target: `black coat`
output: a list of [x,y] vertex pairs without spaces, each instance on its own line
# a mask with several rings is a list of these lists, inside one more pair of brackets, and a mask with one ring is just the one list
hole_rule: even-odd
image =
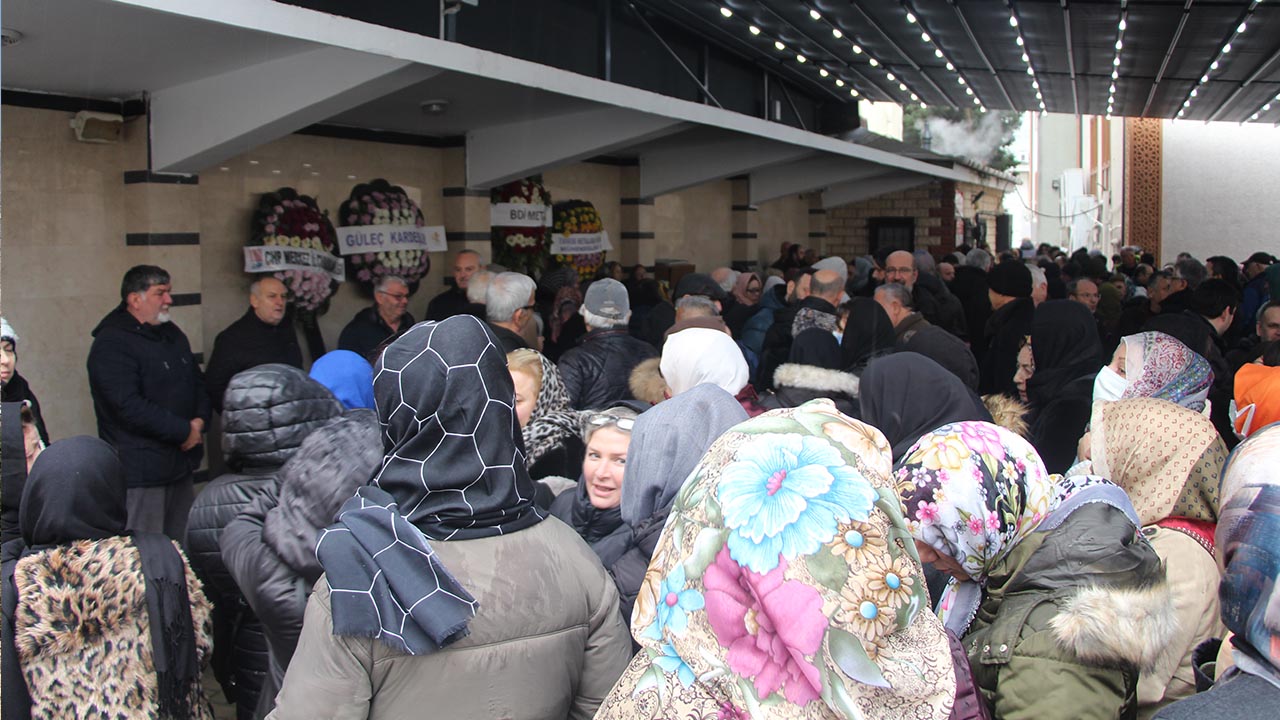
[[217,335],[212,352],[206,365],[205,378],[207,388],[213,408],[221,412],[223,408],[223,395],[232,377],[242,371],[262,364],[279,363],[302,368],[302,355],[292,321],[287,315],[278,325],[270,325],[260,320],[251,307],[244,315]]
[[979,268],[965,265],[956,268],[956,275],[950,286],[951,293],[958,298],[962,306],[971,347],[976,360],[981,363],[987,342],[984,336],[987,322],[992,313],[992,308],[990,303],[987,273]]
[[1030,336],[1035,307],[1031,298],[1018,298],[1008,303],[991,314],[985,328],[986,349],[980,362],[980,395],[1000,393],[1016,396],[1014,378],[1017,368],[1017,356],[1024,337]]
[[656,512],[653,516],[635,526],[632,532],[628,546],[616,562],[607,567],[616,584],[620,598],[620,611],[629,626],[633,609],[650,562],[670,511],[668,506]]
[[[474,308],[467,298],[466,292],[454,287],[449,287],[433,298],[428,304],[424,319],[430,321],[440,321],[460,314],[474,314]],[[483,320],[483,314],[479,315]]]
[[525,339],[520,335],[504,327],[489,323],[489,327],[492,332],[502,347],[502,352],[506,354],[518,349],[527,349],[529,346]]
[[631,371],[643,361],[657,355],[652,346],[629,335],[625,328],[605,330],[594,330],[584,335],[579,346],[565,353],[558,365],[572,407],[577,410],[603,409],[618,401],[634,399],[629,386]]
[[585,454],[585,445],[577,435],[570,435],[564,437],[558,446],[545,453],[528,468],[530,479],[537,480],[550,477],[571,477],[575,474],[581,472],[583,459]]
[[917,305],[917,310],[932,324],[960,338],[968,338],[969,334],[966,316],[962,302],[953,294],[939,278],[931,275],[920,275],[912,290],[913,299]]
[[16,403],[29,402],[35,425],[42,440],[46,446],[50,443],[48,432],[44,423],[39,403],[28,382],[15,370],[10,381],[4,384],[3,388],[0,392],[0,400],[7,403]]
[[254,709],[268,667],[267,644],[260,625],[222,559],[220,537],[225,527],[263,492],[275,486],[276,474],[309,434],[343,412],[343,406],[327,390],[300,371],[283,365],[265,365],[239,373],[228,388],[223,416],[223,448],[227,465],[235,471],[215,478],[196,499],[189,516],[186,544],[191,567],[204,584],[205,592],[214,607],[214,674],[242,712]]
[[630,548],[633,529],[622,520],[620,507],[604,510],[597,509],[591,504],[586,487],[586,481],[580,478],[576,488],[561,493],[550,506],[551,514],[574,529],[593,550],[606,568],[611,566]]
[[21,423],[17,420],[21,407],[19,403],[5,402],[0,412],[0,473],[2,473],[2,486],[0,486],[0,545],[21,537],[19,518],[20,503],[27,476],[27,468],[25,446]]
[[775,311],[772,323],[766,332],[754,386],[763,389],[775,388],[773,376],[777,368],[788,362],[793,343],[792,327],[799,305],[794,303],[786,305]]
[[94,338],[87,361],[90,388],[100,437],[116,449],[125,468],[127,485],[131,488],[164,486],[190,475],[203,459],[202,444],[184,453],[179,449],[190,433],[190,420],[199,417],[207,423],[211,411],[202,373],[195,360],[185,334],[172,322],[148,326],[138,322],[122,305],[106,315],[92,333]]
[[398,328],[394,331],[381,318],[375,306],[360,310],[343,329],[339,338],[339,349],[350,350],[371,361],[370,355],[390,339],[396,338],[408,331],[415,323],[413,316],[407,312],[402,315]]
[[980,375],[977,362],[973,354],[963,341],[955,335],[933,325],[916,312],[902,321],[897,328],[898,350],[917,353],[933,360],[959,378],[970,390],[977,391],[979,387]]

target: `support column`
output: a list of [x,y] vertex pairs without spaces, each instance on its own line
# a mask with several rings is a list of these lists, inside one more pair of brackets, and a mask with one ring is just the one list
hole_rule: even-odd
[[1124,245],[1137,245],[1155,256],[1158,264],[1162,261],[1161,255],[1162,245],[1162,121],[1158,119],[1126,118],[1124,135],[1125,153]]
[[639,166],[627,166],[619,169],[621,182],[620,213],[620,237],[614,240],[614,257],[625,266],[640,264],[651,267],[656,259],[654,217],[654,198],[641,197],[641,170]]
[[466,148],[451,148],[444,151],[442,200],[444,224],[449,252],[443,259],[433,257],[433,263],[442,263],[445,285],[453,286],[451,273],[453,256],[463,249],[478,252],[487,263],[493,260],[491,237],[490,206],[490,190],[466,187]]
[[810,245],[816,247],[822,255],[826,256],[831,252],[828,246],[827,212],[823,205],[823,197],[821,192],[812,193],[807,197],[808,203],[809,230],[808,235]]
[[732,207],[731,228],[732,237],[730,259],[732,268],[739,270],[756,270],[759,264],[758,208],[751,203],[750,195],[751,183],[749,175],[730,178]]

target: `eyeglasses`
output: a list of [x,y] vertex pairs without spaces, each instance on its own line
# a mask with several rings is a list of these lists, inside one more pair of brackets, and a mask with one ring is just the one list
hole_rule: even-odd
[[405,301],[410,297],[408,293],[392,293],[388,291],[384,290],[378,290],[379,293],[386,295],[397,301]]
[[597,413],[587,417],[585,421],[588,426],[598,428],[611,425],[625,432],[631,432],[635,423],[635,418],[625,417],[619,417],[611,414],[601,413]]
[[908,275],[914,272],[914,268],[906,267],[908,268],[896,267],[888,267],[883,271],[889,275]]

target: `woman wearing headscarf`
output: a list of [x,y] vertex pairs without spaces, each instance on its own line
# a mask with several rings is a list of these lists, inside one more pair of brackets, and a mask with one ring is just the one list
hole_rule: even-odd
[[349,410],[358,408],[373,409],[374,405],[372,381],[372,368],[368,360],[356,353],[348,350],[334,350],[322,356],[314,362],[309,372],[310,377],[324,386]]
[[375,392],[385,457],[371,484],[361,488],[320,537],[316,552],[325,573],[308,602],[302,633],[271,718],[359,717],[374,720],[415,716],[427,709],[441,717],[590,718],[626,664],[631,649],[618,613],[616,589],[592,552],[572,530],[557,520],[542,522],[517,436],[519,428],[512,402],[515,394],[500,344],[483,321],[463,314],[438,323],[420,322],[387,348],[375,366]]
[[531,478],[535,480],[553,476],[572,477],[581,466],[584,450],[580,435],[580,413],[570,407],[569,398],[558,369],[545,355],[529,349],[520,349],[507,354],[508,366],[516,392],[516,410],[521,426],[525,455],[525,462]]
[[1035,309],[1030,342],[1035,371],[1026,381],[1027,397],[1031,415],[1029,439],[1050,472],[1063,473],[1074,463],[1078,442],[1087,426],[1092,408],[1094,378],[1101,364],[1101,343],[1094,318],[1083,304],[1069,300],[1051,300],[1043,303]]
[[731,290],[735,303],[724,313],[724,320],[734,337],[741,337],[746,322],[758,311],[763,291],[762,281],[758,275],[752,272],[742,272],[738,276]]
[[661,403],[638,417],[632,430],[620,508],[623,521],[632,529],[631,543],[625,553],[609,568],[620,592],[622,616],[629,622],[632,614],[632,607],[677,492],[712,443],[731,427],[747,419],[747,413],[731,395],[714,385],[704,384]]
[[1280,479],[1275,470],[1280,461],[1280,423],[1255,433],[1233,451],[1224,471],[1219,516],[1215,534],[1216,555],[1224,570],[1219,588],[1223,621],[1233,635],[1230,641],[1235,666],[1220,677],[1211,689],[1162,709],[1155,717],[1165,720],[1186,720],[1212,717],[1221,720],[1248,720],[1274,716],[1280,704],[1280,625],[1275,610],[1280,594],[1280,557],[1275,542],[1280,533]]
[[923,436],[894,468],[895,480],[920,557],[953,577],[935,606],[946,627],[961,637],[979,686],[996,718],[1133,718],[1139,672],[1150,668],[1177,628],[1159,557],[1137,531],[1139,520],[1123,491],[1102,479],[1084,477],[1065,480],[1049,474],[1030,443],[991,423],[963,422],[943,426]]
[[863,377],[863,392],[860,399],[862,420],[883,432],[890,442],[894,459],[899,461],[911,446],[924,434],[941,425],[968,420],[991,420],[981,400],[954,375],[932,360],[916,353],[903,352],[872,362]]
[[4,545],[3,584],[3,716],[6,720],[28,718],[213,719],[201,685],[201,672],[211,653],[211,607],[176,543],[157,533],[128,533],[124,470],[114,450],[100,439],[77,435],[49,446],[34,463],[23,494],[20,513],[22,538]]
[[1165,400],[1138,398],[1094,405],[1090,431],[1081,442],[1081,453],[1091,461],[1089,472],[1109,479],[1128,494],[1141,521],[1144,534],[1166,567],[1166,574],[1179,624],[1178,634],[1160,652],[1154,667],[1141,675],[1138,687],[1139,717],[1149,717],[1160,707],[1196,691],[1192,651],[1204,640],[1221,637],[1225,631],[1219,619],[1218,570],[1213,554],[1214,531],[1219,509],[1218,488],[1227,450],[1211,421],[1200,413]]
[[642,648],[597,715],[605,720],[640,718],[950,718],[956,705],[957,678],[947,634],[928,608],[916,551],[899,540],[907,531],[890,479],[888,443],[875,429],[841,415],[830,402],[818,400],[794,409],[777,410],[733,427],[712,446],[674,499],[674,512],[659,541],[633,615],[633,635]]
[[1208,362],[1177,339],[1159,331],[1151,331],[1123,337],[1109,364],[1100,369],[1094,381],[1093,401],[1113,401],[1122,399],[1145,397],[1167,400],[1198,412],[1205,411],[1208,393],[1214,377]]
[[842,332],[838,339],[828,332],[815,328],[801,332],[793,344],[789,363],[779,367],[774,376],[775,392],[771,401],[764,403],[767,407],[796,407],[812,399],[823,397],[833,400],[841,412],[852,417],[859,417],[860,379],[869,363],[876,358],[892,353],[896,342],[893,325],[885,311],[879,304],[868,298],[856,297],[841,306]]
[[659,369],[672,398],[705,383],[713,384],[734,396],[751,416],[757,415],[765,410],[756,403],[757,397],[754,389],[749,382],[749,369],[740,349],[730,336],[723,332],[706,328],[692,327],[669,335],[663,347]]
[[579,311],[583,303],[583,294],[575,283],[561,287],[557,290],[550,310],[549,321],[544,349],[554,362],[567,350],[573,348],[587,331],[586,326]]
[[616,406],[602,411],[583,414],[582,440],[586,448],[578,479],[572,488],[559,494],[550,507],[551,514],[574,529],[593,550],[607,569],[629,549],[632,535],[631,529],[622,519],[620,507],[631,435],[637,416],[636,411],[624,406]]

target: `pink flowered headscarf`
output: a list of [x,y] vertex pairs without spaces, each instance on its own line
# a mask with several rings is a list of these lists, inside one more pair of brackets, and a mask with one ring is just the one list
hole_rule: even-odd
[[734,427],[714,443],[679,492],[639,594],[632,620],[633,633],[642,649],[603,704],[596,718],[753,717],[820,718],[887,717],[948,718],[956,695],[955,676],[946,634],[931,611],[917,555],[889,477],[891,458],[888,442],[878,430],[840,414],[828,400],[816,400],[796,408],[770,412]]
[[1128,385],[1120,399],[1145,397],[1168,400],[1198,412],[1204,410],[1206,398],[1214,377],[1208,361],[1175,338],[1162,332],[1150,331],[1121,338],[1126,348],[1125,369]]

